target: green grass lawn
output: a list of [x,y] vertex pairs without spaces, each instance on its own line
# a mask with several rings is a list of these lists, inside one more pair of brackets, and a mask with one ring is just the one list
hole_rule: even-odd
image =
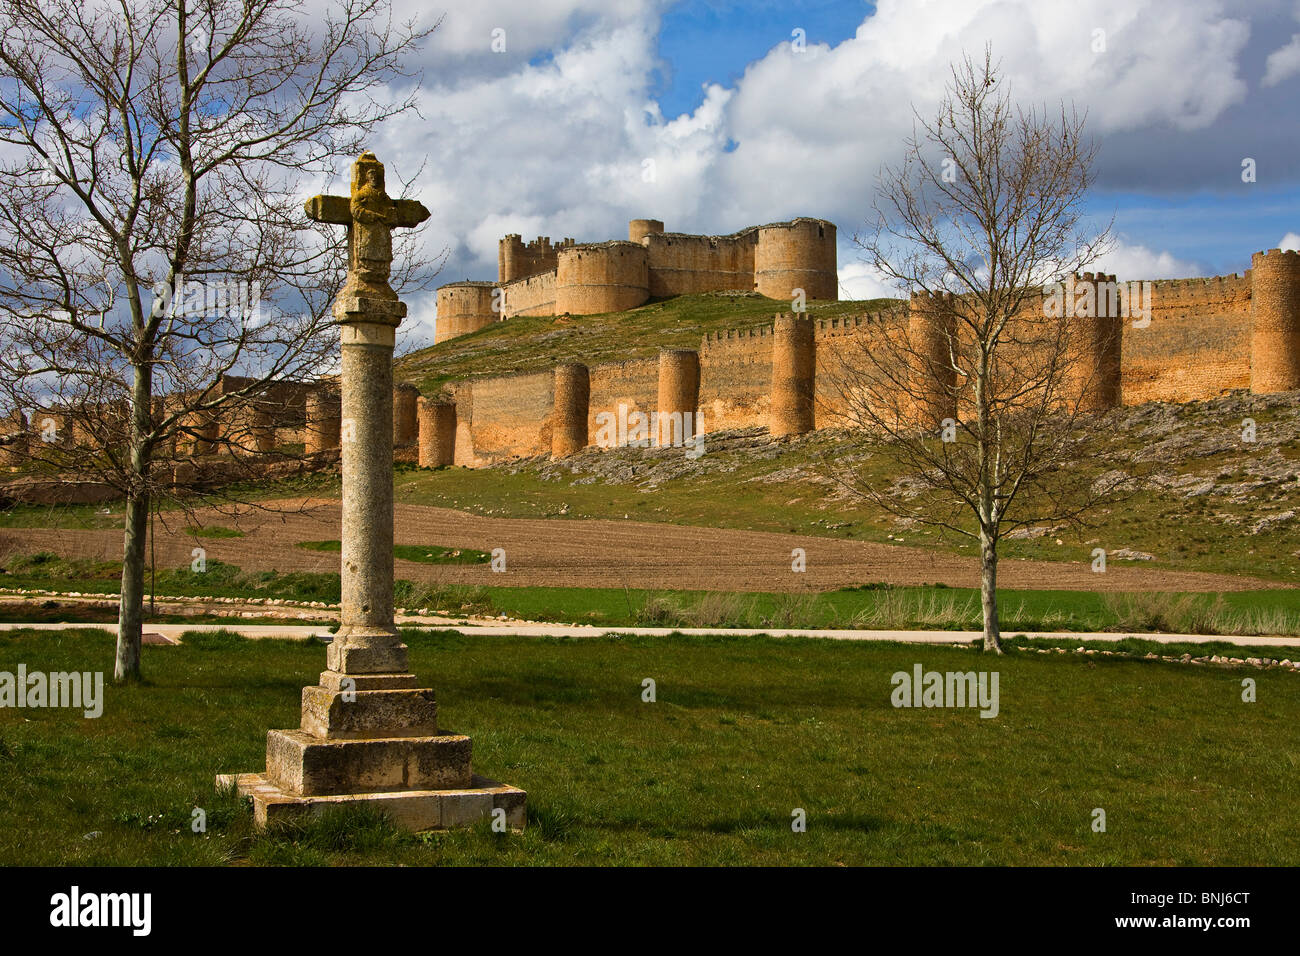
[[[0,864],[765,864],[1294,865],[1300,861],[1300,832],[1285,823],[1300,814],[1297,675],[1282,672],[1201,668],[1129,660],[1016,654],[997,660],[963,649],[764,639],[664,639],[536,640],[409,633],[412,668],[437,689],[443,726],[474,737],[476,771],[529,790],[529,829],[522,835],[497,835],[485,829],[411,837],[363,814],[264,835],[252,834],[245,810],[213,793],[213,774],[262,768],[267,728],[297,726],[300,686],[314,682],[325,661],[321,645],[190,636],[182,647],[144,648],[146,686],[108,689],[104,716],[94,721],[68,711],[0,709]],[[975,710],[893,709],[890,675],[918,663],[931,670],[998,670],[1001,714],[982,720]],[[113,641],[102,632],[0,632],[0,670],[110,670]],[[1241,678],[1258,681],[1258,702],[1241,702]],[[194,807],[208,811],[207,834],[190,832]],[[657,702],[642,702],[643,679],[656,680]],[[790,829],[796,807],[807,812],[807,833]],[[1095,807],[1106,810],[1106,833],[1091,830]]]
[[[396,544],[393,549],[395,558],[421,563],[436,564],[467,564],[488,563],[492,557],[487,552],[463,548],[447,548],[430,545],[421,546]],[[329,553],[341,553],[341,541],[337,540],[297,542],[295,546],[301,549]]]

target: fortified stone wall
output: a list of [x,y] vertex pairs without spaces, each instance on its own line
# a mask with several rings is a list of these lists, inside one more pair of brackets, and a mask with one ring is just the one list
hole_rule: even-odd
[[658,399],[658,384],[659,362],[658,357],[590,367],[589,373],[590,391],[588,430],[591,443],[595,444],[601,434],[597,417],[603,412],[619,418],[622,405],[629,417],[634,411],[649,415],[656,411]]
[[499,241],[498,282],[502,284],[557,269],[557,251],[574,244],[574,239],[566,238],[553,247],[549,237],[539,237],[525,245],[520,235],[512,233]]
[[[572,453],[586,444],[606,443],[609,418],[621,423],[621,439],[632,415],[698,410],[700,433],[760,425],[787,434],[844,424],[837,379],[861,348],[879,348],[879,336],[906,335],[920,356],[939,356],[933,312],[948,301],[919,297],[877,313],[820,319],[777,316],[773,324],[708,334],[696,350],[668,350],[657,357],[589,367],[579,366],[454,383],[434,402],[419,400],[420,450],[414,444],[415,393],[398,385],[396,399],[401,408],[393,440],[424,461],[479,466],[511,457]],[[1205,279],[1115,283],[1113,276],[1087,274],[1076,278],[1076,292],[1086,291],[1101,317],[1079,316],[1073,346],[1080,371],[1073,386],[1082,389],[1089,409],[1157,401],[1186,402],[1245,388],[1258,392],[1300,389],[1300,254],[1272,250],[1254,255],[1249,273]],[[269,451],[288,435],[302,435],[311,453],[338,448],[340,415],[332,384],[280,383],[246,413],[255,451]],[[568,287],[586,294],[618,296],[638,274],[654,244],[676,239],[644,221],[630,228],[646,242],[564,247],[559,253],[561,275],[580,278]],[[180,454],[213,456],[234,425],[197,412],[187,423],[193,434],[179,442]],[[49,418],[66,435],[66,417],[57,410],[36,410],[27,423],[28,442],[8,447],[3,459],[13,462]],[[693,250],[710,257],[718,249],[700,237],[687,237]],[[227,376],[219,387],[228,392],[245,386],[248,381]],[[176,396],[155,399],[156,411],[175,407]],[[1045,302],[1035,297],[1026,312],[1042,316]],[[935,402],[926,412],[927,420],[949,413]],[[0,427],[0,433],[21,430],[21,420]],[[602,286],[588,280],[601,275],[617,280]],[[535,276],[512,284],[543,287]],[[459,285],[490,292],[490,283]],[[811,416],[805,397],[814,396]],[[1126,297],[1113,295],[1123,285]]]
[[838,300],[836,226],[823,220],[800,218],[790,222],[770,224],[758,228],[754,257],[754,288],[762,295],[779,300],[789,300],[797,288],[803,289],[807,299]]
[[1151,322],[1146,327],[1136,327],[1132,318],[1123,323],[1121,357],[1123,403],[1129,405],[1152,401],[1183,402],[1215,397],[1226,391],[1251,387],[1251,273],[1234,275],[1204,279],[1159,280],[1152,283]]
[[457,406],[457,463],[468,463],[460,456],[461,428],[468,427],[474,462],[495,460],[508,457],[545,454],[551,452],[551,421],[554,404],[554,377],[551,371],[513,375],[508,377],[476,380],[472,383],[472,408],[469,419],[465,422],[458,391]]
[[644,245],[616,239],[607,243],[577,245],[562,250],[559,255],[555,284],[555,313],[579,315],[621,311],[643,305],[649,298],[648,252]]
[[445,285],[439,288],[436,295],[436,339],[441,341],[475,331],[495,321],[499,317],[492,309],[494,292],[498,284],[490,282],[464,281]]
[[754,258],[758,235],[756,227],[728,236],[696,236],[677,233],[648,234],[644,240],[648,251],[649,279],[649,295],[655,298],[724,290],[752,290],[754,286]]
[[703,433],[766,424],[770,403],[769,384],[772,344],[772,330],[770,326],[706,334],[700,348],[701,381],[700,394],[700,429]]
[[[551,271],[537,275],[507,283],[502,286],[504,299],[503,306],[503,318],[511,318],[516,316],[549,315],[556,315],[556,273]],[[440,332],[437,339],[442,340]]]

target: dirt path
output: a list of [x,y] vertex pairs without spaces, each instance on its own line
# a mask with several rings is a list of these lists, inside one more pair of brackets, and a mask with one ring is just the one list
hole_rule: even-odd
[[[486,565],[435,566],[398,560],[397,577],[425,582],[520,586],[614,587],[751,591],[821,590],[877,582],[901,585],[940,583],[955,587],[978,587],[977,559],[915,548],[800,535],[704,528],[630,521],[489,518],[437,506],[397,505],[396,543],[506,551],[507,572],[494,574]],[[192,548],[203,547],[208,557],[249,570],[338,571],[339,555],[295,548],[295,542],[339,538],[340,502],[296,499],[276,502],[279,512],[255,511],[237,517],[204,515],[204,524],[238,527],[244,538],[194,538],[178,526],[168,532],[158,523],[156,547],[158,566],[178,567],[190,563]],[[1232,591],[1286,586],[1248,577],[1112,564],[1105,574],[1094,574],[1087,563],[1003,560],[999,574],[1002,587],[1027,589]],[[120,530],[0,529],[0,555],[48,550],[67,557],[119,559],[123,540]],[[791,551],[798,546],[806,551],[807,571],[798,575],[791,571]]]

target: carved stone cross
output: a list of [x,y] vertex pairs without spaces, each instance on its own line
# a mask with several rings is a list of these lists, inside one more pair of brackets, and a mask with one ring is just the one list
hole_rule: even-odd
[[305,204],[306,215],[312,220],[348,226],[348,268],[346,280],[334,304],[334,314],[341,326],[341,470],[343,491],[341,565],[342,603],[340,628],[328,651],[329,670],[341,674],[396,674],[404,681],[407,655],[394,623],[393,592],[393,351],[396,329],[408,310],[388,284],[393,257],[391,230],[414,227],[428,218],[430,213],[419,201],[391,199],[384,189],[384,168],[372,152],[365,152],[354,162],[350,197],[316,196]]
[[385,191],[384,168],[372,152],[366,151],[354,162],[350,197],[317,195],[305,203],[306,216],[315,221],[348,226],[348,274],[335,306],[336,317],[345,322],[389,322],[396,326],[407,310],[389,284],[393,257],[391,232],[395,228],[412,228],[429,218],[430,211],[419,201],[390,198]]

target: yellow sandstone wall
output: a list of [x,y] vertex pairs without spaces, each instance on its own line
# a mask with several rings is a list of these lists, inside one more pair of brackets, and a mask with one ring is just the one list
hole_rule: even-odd
[[525,245],[520,235],[512,234],[499,240],[498,273],[498,283],[506,283],[546,272],[554,272],[557,266],[557,254],[560,249],[573,245],[575,241],[570,237],[553,246],[549,237],[539,237]]
[[1252,258],[1252,273],[1253,284],[1251,357],[1252,365],[1252,391],[1265,393],[1300,389],[1300,252],[1275,250],[1255,254]]
[[761,425],[767,422],[770,398],[770,363],[773,339],[771,325],[762,327],[706,334],[700,348],[701,379],[699,405],[700,429],[702,433]]
[[1151,401],[1183,402],[1216,397],[1230,390],[1251,387],[1250,275],[1154,281],[1150,325],[1136,328],[1132,317],[1122,322],[1121,367],[1123,404],[1133,405]]
[[590,395],[590,378],[587,366],[577,363],[567,363],[556,367],[554,374],[554,404],[552,428],[552,456],[564,457],[582,450],[589,444],[588,426]]
[[778,300],[791,299],[795,289],[803,289],[807,299],[838,300],[836,229],[832,223],[819,219],[800,218],[787,223],[770,224],[758,228],[754,257],[755,287],[760,294]]
[[[628,239],[578,245],[569,237],[554,246],[546,236],[524,244],[519,234],[508,235],[499,241],[497,283],[465,281],[447,284],[437,291],[438,342],[477,330],[498,319],[524,315],[587,315],[635,308],[653,297],[736,290],[754,291],[779,300],[789,299],[800,288],[807,299],[838,299],[836,227],[827,220],[800,218],[787,222],[751,227],[730,235],[704,236],[665,232],[661,220],[637,219],[629,221]],[[499,286],[505,294],[497,315],[492,308],[492,291]]]
[[556,315],[555,271],[551,271],[507,283],[502,286],[504,298],[504,318],[510,318],[521,315]]
[[648,416],[655,412],[658,399],[658,380],[659,364],[657,358],[650,358],[590,367],[590,397],[588,431],[590,444],[596,444],[599,439],[601,412],[618,416],[620,403],[626,407],[626,415],[639,411]]
[[716,291],[739,290],[750,291],[755,288],[754,261],[758,230],[752,228],[730,236],[697,236],[673,233],[652,234],[645,238],[649,259],[649,295],[656,298]]
[[[547,454],[551,452],[551,427],[554,402],[554,374],[549,371],[521,374],[500,378],[478,379],[470,383],[472,409],[467,423],[462,413],[463,405],[457,394],[457,463],[471,464],[511,457]],[[463,460],[460,452],[461,430],[466,424],[469,428],[473,451]]]

